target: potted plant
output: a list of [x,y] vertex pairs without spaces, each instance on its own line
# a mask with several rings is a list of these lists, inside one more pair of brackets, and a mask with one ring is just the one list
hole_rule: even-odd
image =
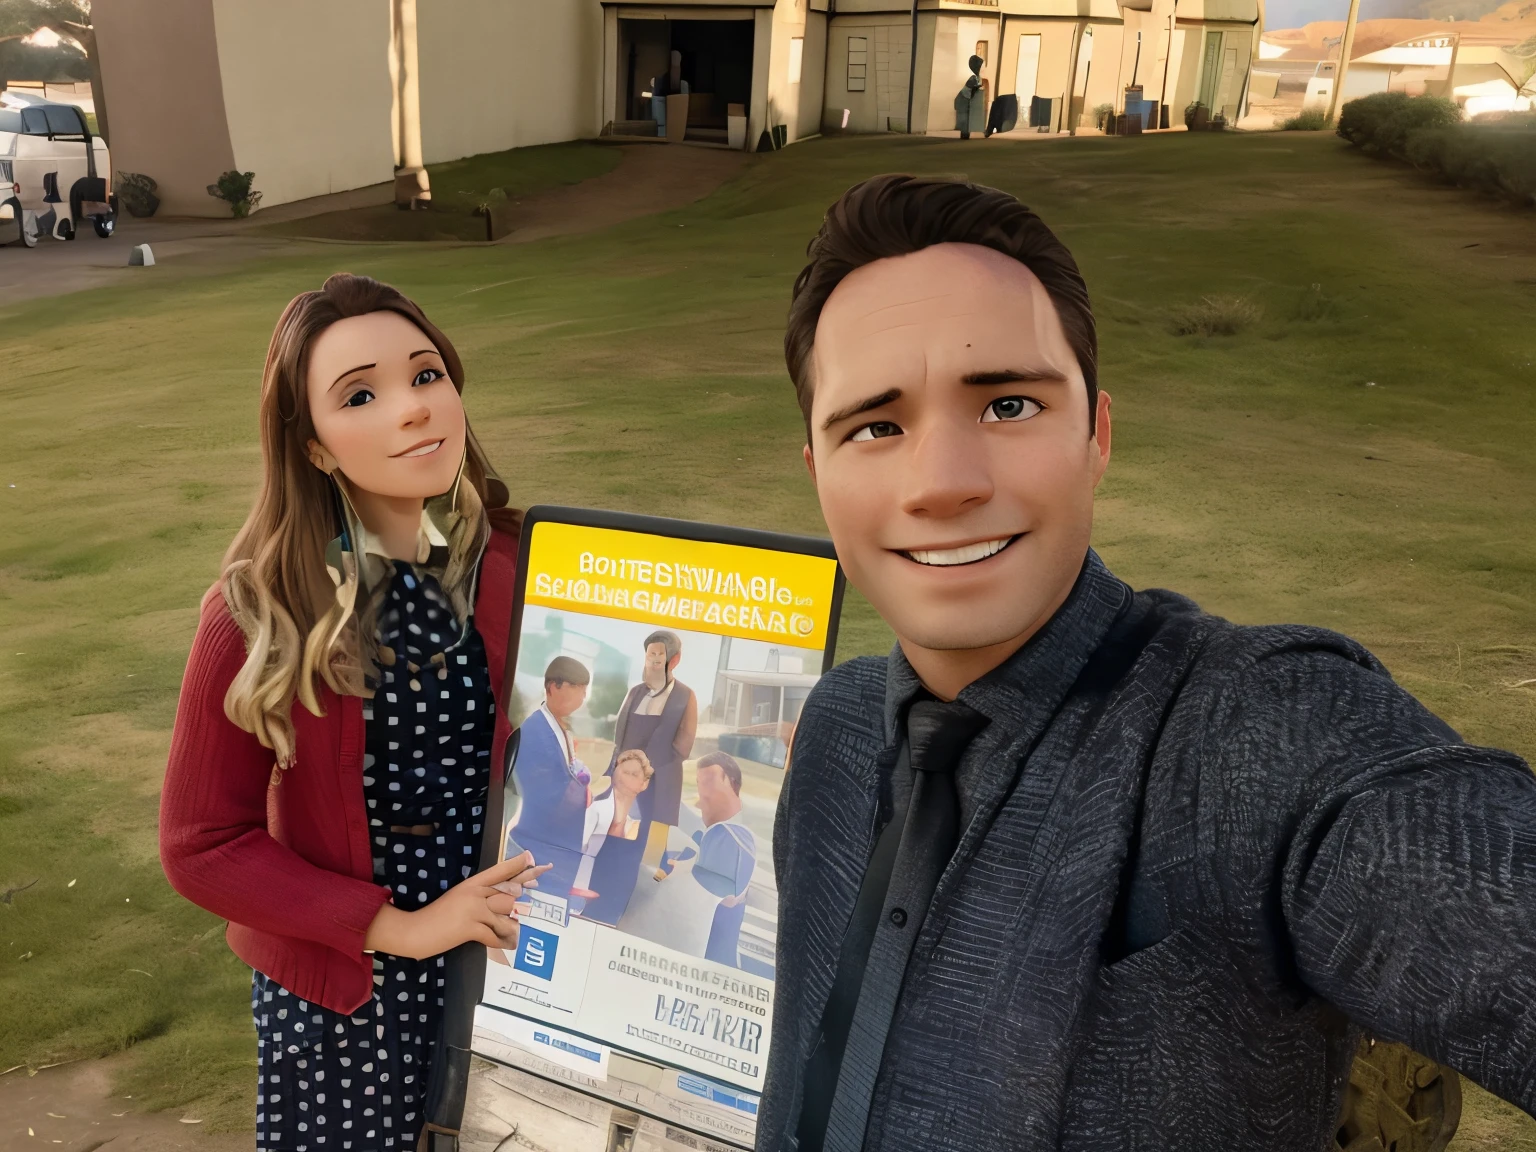
[[157,182],[144,174],[119,172],[115,181],[115,191],[120,201],[132,216],[143,218],[153,216],[161,202],[156,195]]
[[1205,130],[1209,122],[1209,108],[1199,101],[1195,101],[1186,107],[1184,111],[1184,121],[1187,129],[1191,131]]
[[252,189],[255,173],[230,170],[221,174],[216,183],[206,187],[209,195],[231,204],[233,218],[246,218],[252,209],[258,206],[262,197],[261,193]]

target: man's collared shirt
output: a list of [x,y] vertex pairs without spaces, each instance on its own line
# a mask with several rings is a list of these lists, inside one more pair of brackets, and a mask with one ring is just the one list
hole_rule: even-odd
[[540,705],[538,711],[545,719],[555,734],[561,745],[567,766],[572,765],[574,758],[574,753],[569,734],[564,727],[549,709],[546,701]]
[[648,691],[637,703],[633,711],[635,715],[660,715],[664,710],[676,682],[675,679],[669,679],[666,687],[658,692]]

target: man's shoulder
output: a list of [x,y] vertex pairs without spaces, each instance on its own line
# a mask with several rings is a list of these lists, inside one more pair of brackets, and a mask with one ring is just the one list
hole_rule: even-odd
[[1188,642],[1200,646],[1195,665],[1195,676],[1231,677],[1275,661],[1299,665],[1351,665],[1376,673],[1385,673],[1381,663],[1362,645],[1348,636],[1325,628],[1301,624],[1240,625],[1205,610],[1188,597],[1163,589],[1156,588],[1135,592],[1136,615],[1148,623],[1153,634],[1185,633]]
[[806,701],[801,723],[854,723],[861,727],[868,724],[883,725],[888,663],[887,657],[864,656],[854,658],[837,665],[822,676],[813,687]]

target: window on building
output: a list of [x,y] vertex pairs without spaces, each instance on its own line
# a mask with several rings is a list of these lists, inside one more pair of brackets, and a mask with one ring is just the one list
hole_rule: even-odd
[[788,82],[792,84],[801,83],[804,37],[792,37],[790,42],[788,67],[789,66]]
[[847,88],[848,92],[861,92],[866,90],[868,54],[868,37],[848,37]]

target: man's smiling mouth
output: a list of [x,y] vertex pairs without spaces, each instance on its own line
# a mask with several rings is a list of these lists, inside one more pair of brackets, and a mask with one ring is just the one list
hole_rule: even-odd
[[947,567],[973,564],[987,559],[999,553],[1021,537],[1022,533],[945,549],[911,550],[899,550],[899,554],[912,561],[927,566],[942,566]]

